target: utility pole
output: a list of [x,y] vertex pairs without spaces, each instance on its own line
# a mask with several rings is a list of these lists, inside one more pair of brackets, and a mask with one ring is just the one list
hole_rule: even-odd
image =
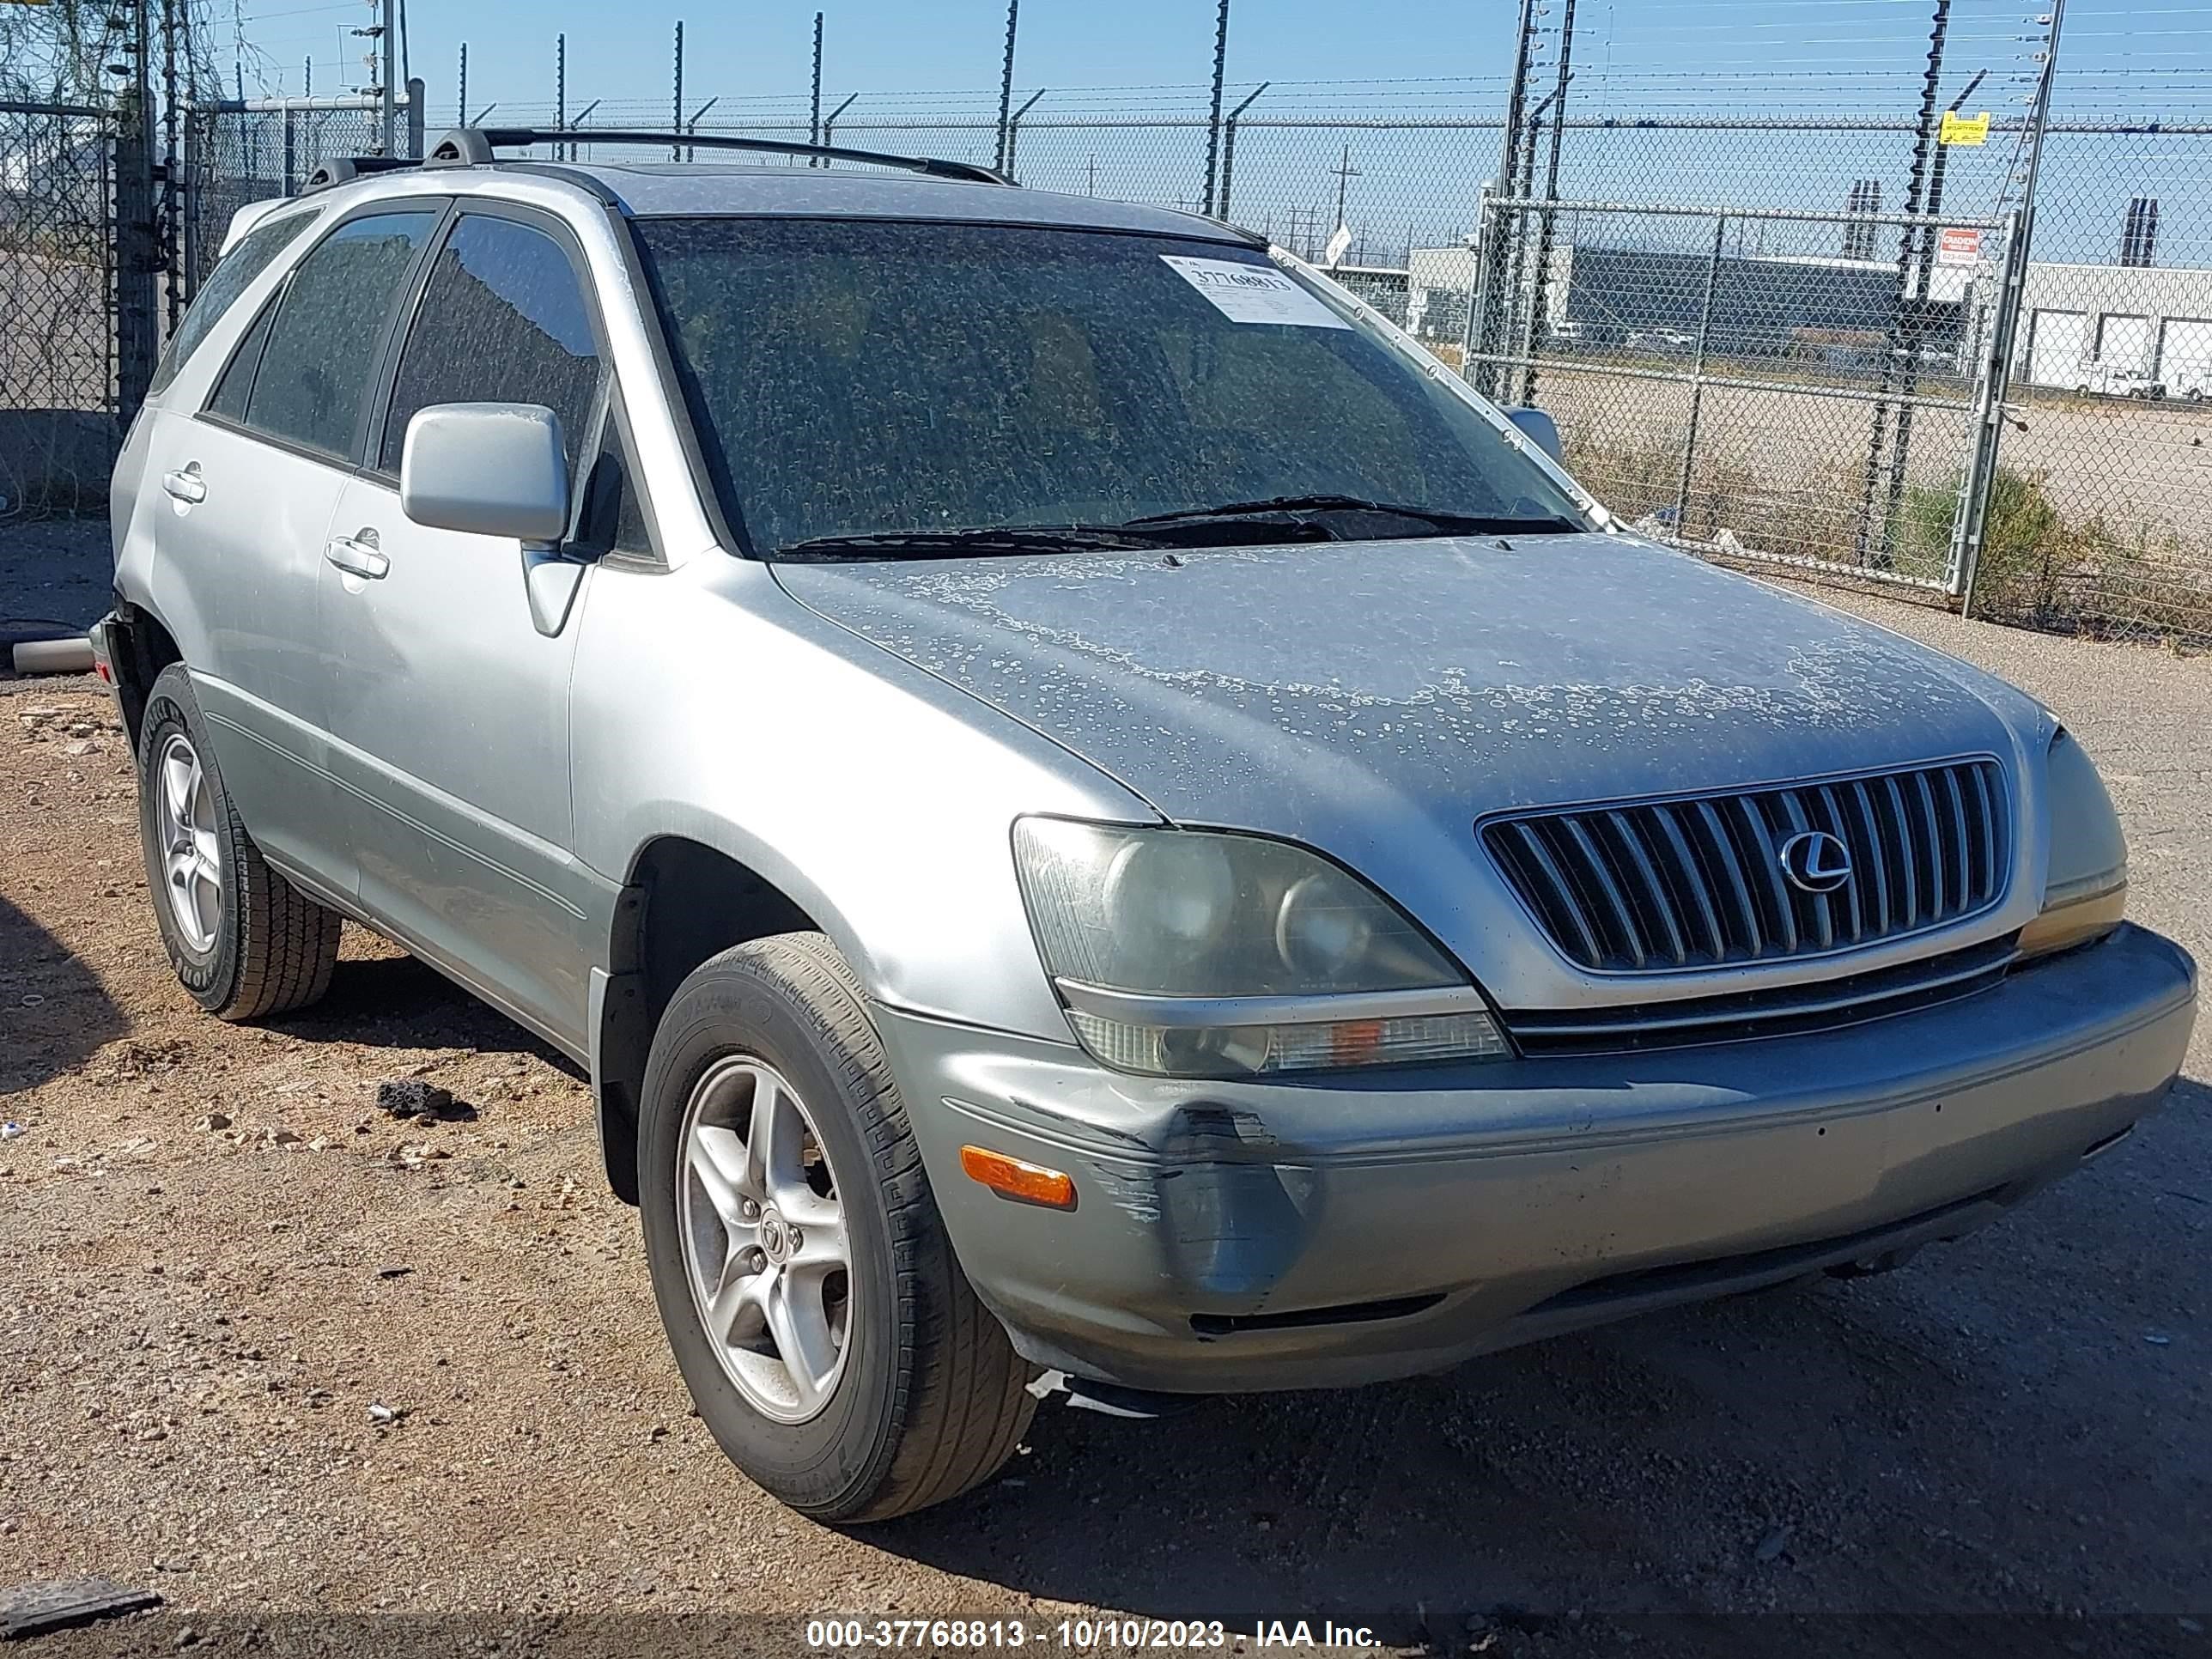
[[684,149],[681,141],[684,120],[684,22],[679,19],[674,25],[672,118],[678,140],[672,149],[672,159],[679,162],[684,160]]
[[[556,33],[556,133],[564,132],[566,128],[566,88],[565,32]],[[565,140],[556,139],[556,160],[567,160],[568,150]]]
[[1360,172],[1351,165],[1348,143],[1344,148],[1340,167],[1331,170],[1338,180],[1334,229],[1346,228],[1346,209],[1348,182],[1351,178],[1361,176]]
[[1001,173],[1006,170],[1010,128],[1012,85],[1018,28],[1019,0],[1009,0],[1002,64],[1001,94],[999,114],[995,167]]
[[1218,0],[1207,147],[1205,172],[1203,211],[1209,216],[1218,216],[1218,172],[1222,135],[1226,46],[1230,16],[1230,0]]
[[468,97],[468,43],[462,40],[459,49],[459,82],[458,124],[464,126],[467,125]]

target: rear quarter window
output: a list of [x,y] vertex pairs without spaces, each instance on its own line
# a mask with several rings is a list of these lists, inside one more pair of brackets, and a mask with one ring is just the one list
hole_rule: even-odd
[[187,362],[241,294],[319,216],[313,210],[284,215],[254,228],[222,258],[204,283],[171,340],[149,388],[156,395],[171,385]]

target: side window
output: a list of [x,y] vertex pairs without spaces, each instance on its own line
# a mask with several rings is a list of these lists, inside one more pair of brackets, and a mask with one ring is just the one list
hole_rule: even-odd
[[293,274],[276,312],[246,405],[248,426],[340,458],[349,457],[366,391],[374,372],[375,353],[397,294],[415,255],[441,216],[435,208],[365,216],[341,226],[309,253]]
[[272,297],[240,341],[206,406],[209,411],[243,423],[248,398],[278,302]]
[[573,477],[581,444],[587,439],[601,373],[587,304],[575,270],[560,244],[538,229],[507,218],[464,215],[435,258],[399,363],[381,447],[380,466],[389,471],[398,470],[408,422],[421,408],[452,402],[520,402],[550,406],[560,419]]
[[171,385],[182,368],[246,287],[319,216],[313,211],[285,215],[257,228],[224,256],[203,283],[169,343],[149,389],[156,395]]

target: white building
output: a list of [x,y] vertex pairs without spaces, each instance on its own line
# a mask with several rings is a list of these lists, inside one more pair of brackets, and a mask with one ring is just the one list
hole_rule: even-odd
[[2027,384],[2064,388],[2124,389],[2129,381],[2162,385],[2169,397],[2212,395],[2212,270],[2030,262],[2015,374]]

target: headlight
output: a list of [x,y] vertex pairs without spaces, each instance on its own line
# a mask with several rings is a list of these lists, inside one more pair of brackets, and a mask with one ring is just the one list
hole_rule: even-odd
[[1411,921],[1364,883],[1309,850],[1256,836],[1029,818],[1017,824],[1014,842],[1021,885],[1042,955],[1084,1046],[1106,1065],[1149,1074],[1215,1077],[1504,1055],[1510,1051],[1479,991]]
[[2051,821],[2050,855],[2041,914],[2022,930],[2018,945],[2023,957],[2040,956],[2094,940],[2112,931],[2124,917],[2128,856],[2124,834],[2100,776],[2083,750],[2062,728],[2053,738],[2045,770]]

